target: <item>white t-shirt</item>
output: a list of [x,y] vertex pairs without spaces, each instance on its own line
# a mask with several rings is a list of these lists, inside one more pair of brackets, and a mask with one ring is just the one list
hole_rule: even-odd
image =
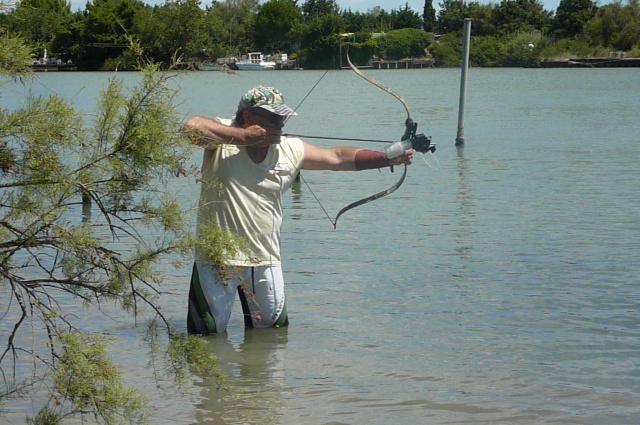
[[[300,169],[304,158],[304,147],[301,139],[282,137],[282,142],[278,145],[271,145],[263,162],[256,165],[249,156],[245,147],[227,144],[223,144],[214,149],[205,149],[202,168],[202,186],[198,217],[198,228],[204,223],[214,220],[221,228],[229,230],[241,237],[247,242],[247,251],[228,259],[229,264],[237,266],[280,265],[281,261],[280,246],[280,232],[282,221],[282,194],[290,188]],[[231,120],[218,120],[226,125],[231,125]]]

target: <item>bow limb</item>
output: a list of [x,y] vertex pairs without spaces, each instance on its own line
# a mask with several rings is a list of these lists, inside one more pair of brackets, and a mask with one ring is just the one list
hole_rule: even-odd
[[344,213],[354,208],[367,203],[371,202],[375,200],[383,197],[392,193],[400,187],[404,181],[407,173],[408,166],[405,163],[403,173],[400,179],[394,185],[389,188],[385,190],[352,203],[346,206],[339,211],[335,218],[333,222],[335,230],[337,227],[337,222],[340,216]]
[[[338,213],[333,221],[334,229],[337,228],[337,222],[340,216],[346,212],[361,205],[368,203],[388,195],[397,190],[404,182],[407,172],[407,165],[405,164],[403,173],[399,180],[394,185],[387,189],[352,203],[341,209]],[[346,56],[347,60],[350,67],[355,73],[372,84],[398,99],[402,104],[407,114],[407,127],[409,122],[412,122],[408,106],[405,100],[398,94],[394,92],[389,88],[383,85],[374,79],[361,72],[351,61],[347,49]]]
[[347,49],[346,55],[347,61],[351,69],[358,75],[367,81],[384,91],[391,95],[397,99],[401,102],[407,114],[407,118],[411,119],[410,112],[408,106],[406,102],[402,96],[394,92],[389,88],[380,83],[371,77],[366,75],[355,66],[351,61]]

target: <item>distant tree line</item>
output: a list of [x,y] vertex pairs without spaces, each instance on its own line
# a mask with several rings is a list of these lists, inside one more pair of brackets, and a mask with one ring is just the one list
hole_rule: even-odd
[[168,64],[176,53],[188,61],[206,61],[237,56],[253,51],[288,53],[290,58],[297,58],[305,68],[337,67],[345,42],[350,44],[349,54],[359,63],[366,62],[373,55],[392,60],[414,57],[433,57],[439,66],[456,66],[460,63],[461,34],[464,18],[471,18],[473,43],[470,62],[475,66],[520,66],[533,64],[541,59],[575,55],[605,55],[614,50],[637,56],[640,49],[640,0],[620,0],[601,6],[590,0],[561,0],[556,11],[546,11],[539,0],[507,0],[486,4],[461,0],[441,0],[437,13],[431,0],[426,0],[421,14],[407,5],[390,11],[377,7],[361,12],[340,9],[335,0],[306,0],[300,4],[295,0],[270,0],[260,6],[258,0],[230,0],[216,1],[203,8],[199,0],[169,0],[161,5],[150,6],[139,0],[89,0],[85,9],[73,12],[66,0],[22,0],[6,6],[0,13],[0,37],[22,37],[33,49],[33,54],[41,56],[45,48],[50,56],[73,61],[82,70],[133,68],[135,64],[125,48],[131,40],[138,42],[149,60]]

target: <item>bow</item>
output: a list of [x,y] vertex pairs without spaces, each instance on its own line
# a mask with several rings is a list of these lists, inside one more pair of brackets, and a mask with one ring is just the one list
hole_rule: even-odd
[[[405,132],[401,139],[402,141],[409,140],[414,150],[422,153],[435,152],[435,145],[431,144],[431,137],[424,136],[424,134],[416,134],[418,124],[412,120],[409,108],[403,97],[393,91],[372,78],[363,73],[351,62],[347,49],[346,56],[347,60],[350,67],[355,73],[372,84],[398,99],[402,104],[407,114],[405,122]],[[387,189],[354,202],[346,206],[340,210],[333,221],[334,229],[337,227],[337,222],[340,216],[346,212],[361,205],[374,201],[390,194],[397,190],[404,182],[408,169],[407,164],[404,164],[404,169],[401,177],[395,184]]]

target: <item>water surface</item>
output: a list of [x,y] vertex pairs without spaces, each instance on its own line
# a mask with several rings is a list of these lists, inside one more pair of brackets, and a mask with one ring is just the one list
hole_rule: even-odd
[[[348,203],[391,186],[401,175],[387,170],[358,173],[304,172],[306,182],[287,194],[283,239],[284,266],[291,326],[287,329],[245,332],[238,302],[227,334],[210,337],[210,345],[227,376],[228,392],[201,376],[181,393],[153,382],[140,330],[114,313],[86,318],[87,329],[103,329],[121,338],[115,356],[158,408],[154,423],[215,424],[441,424],[464,423],[553,424],[635,424],[640,416],[640,318],[639,314],[640,200],[640,72],[635,69],[473,69],[469,70],[464,149],[455,148],[460,72],[454,69],[373,71],[368,72],[405,98],[420,131],[432,136],[437,145],[436,158],[417,156],[402,187],[394,194],[344,214],[335,231],[311,193],[311,189],[332,217]],[[329,71],[286,127],[292,133],[396,140],[402,133],[406,116],[400,102],[348,71]],[[289,105],[296,107],[323,74],[317,71],[228,74],[211,72],[191,73],[178,79],[185,119],[194,114],[232,116],[240,94],[258,83],[281,88]],[[89,112],[108,73],[49,73],[30,88],[37,93],[55,89]],[[163,305],[176,327],[184,332],[189,266],[169,275]],[[177,181],[186,205],[195,205],[199,188],[195,181]],[[14,105],[21,93],[4,92],[2,105]],[[17,413],[29,412],[30,406],[14,406]],[[137,74],[122,74],[125,81],[135,80]]]

